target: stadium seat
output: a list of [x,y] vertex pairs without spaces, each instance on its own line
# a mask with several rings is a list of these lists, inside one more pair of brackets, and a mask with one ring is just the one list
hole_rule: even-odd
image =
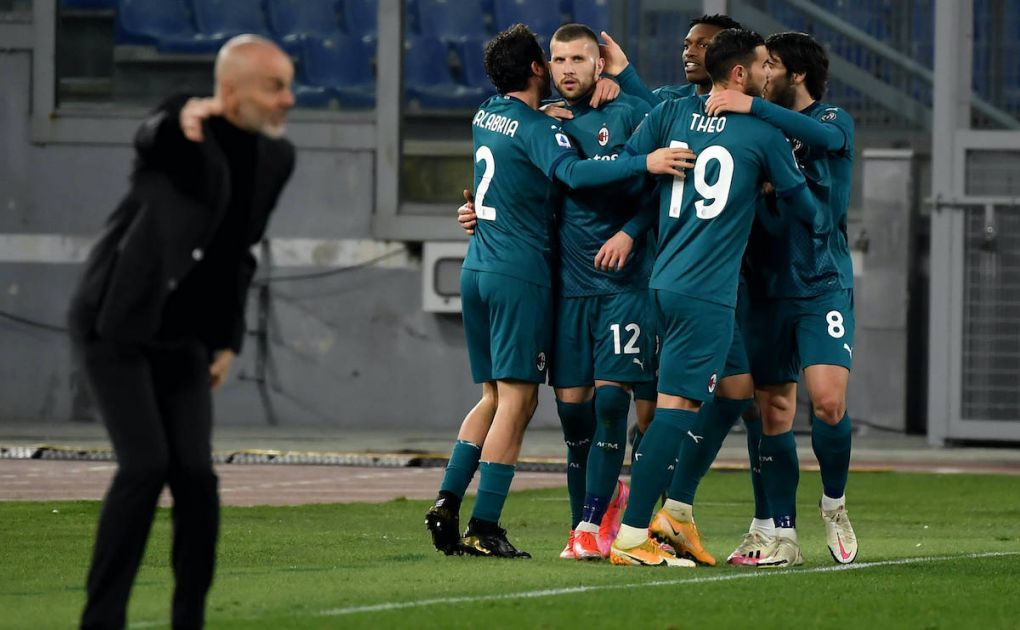
[[478,0],[418,0],[418,21],[422,35],[439,39],[445,42],[459,42],[471,38],[484,37],[488,35],[485,25],[485,19],[481,4]]
[[277,37],[286,42],[290,42],[308,35],[326,39],[332,39],[340,35],[335,1],[331,0],[266,0],[266,6],[269,23]]
[[461,82],[470,87],[476,87],[485,90],[488,95],[494,94],[495,90],[486,73],[484,66],[484,54],[485,40],[473,38],[464,40],[455,44],[455,51],[460,63],[460,76]]
[[192,23],[189,10],[182,0],[118,0],[115,22],[116,26],[116,43],[122,45],[152,45],[165,52],[207,53],[216,51],[223,42],[223,38],[212,38],[198,34]]
[[602,30],[610,31],[610,11],[609,0],[573,0],[570,12],[572,21],[586,25],[592,29],[598,35]]
[[76,9],[114,9],[117,3],[116,0],[61,0],[61,5],[63,8]]
[[377,26],[378,18],[378,0],[342,0],[344,22],[348,35],[367,41],[375,40],[378,30]]
[[405,39],[404,64],[405,94],[409,100],[416,101],[423,108],[442,108],[463,109],[476,108],[486,97],[487,91],[483,88],[464,85],[456,82],[451,74],[446,46],[437,39],[422,36]]
[[563,22],[562,16],[557,3],[546,0],[494,0],[494,26],[496,30],[500,31],[516,23],[522,23],[528,26],[541,40],[546,41]]
[[375,103],[375,81],[372,71],[369,51],[361,41],[349,36],[340,36],[334,39],[306,38],[301,42],[298,69],[303,89],[295,89],[297,100],[306,104],[316,99],[328,100],[335,98],[341,105],[349,107],[373,107]]
[[243,33],[251,33],[269,36],[269,32],[262,6],[262,0],[193,0],[193,7],[196,24],[199,32],[207,37],[224,39]]

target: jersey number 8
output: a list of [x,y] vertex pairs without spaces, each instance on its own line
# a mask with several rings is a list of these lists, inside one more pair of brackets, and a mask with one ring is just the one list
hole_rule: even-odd
[[[703,198],[695,202],[696,216],[705,220],[715,218],[723,211],[728,200],[734,169],[733,157],[726,148],[718,145],[712,145],[703,150],[696,159],[693,174],[695,190]],[[670,195],[669,218],[680,218],[685,182],[684,178],[674,177]],[[718,177],[714,184],[709,184],[705,178],[707,164],[714,159],[719,164]],[[670,148],[688,148],[688,143],[680,141],[670,141]]]

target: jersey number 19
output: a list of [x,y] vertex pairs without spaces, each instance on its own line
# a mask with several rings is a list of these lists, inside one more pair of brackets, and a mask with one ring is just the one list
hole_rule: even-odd
[[[696,216],[701,219],[713,219],[724,210],[729,195],[734,169],[733,157],[726,148],[718,145],[712,145],[703,150],[697,157],[693,171],[695,189],[702,198],[695,202]],[[674,177],[671,191],[668,217],[679,218],[681,214],[685,182],[684,178]],[[714,160],[719,163],[718,176],[714,184],[709,184],[705,178],[708,163]],[[688,143],[674,140],[670,142],[670,148],[688,148]]]

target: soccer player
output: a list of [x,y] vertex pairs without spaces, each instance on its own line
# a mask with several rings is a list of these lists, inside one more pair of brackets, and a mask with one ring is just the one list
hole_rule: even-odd
[[753,237],[748,249],[753,271],[750,280],[756,307],[749,328],[752,368],[765,424],[761,447],[762,473],[775,519],[777,538],[757,566],[791,566],[803,563],[796,534],[795,497],[800,474],[792,428],[795,413],[797,382],[802,369],[811,404],[812,447],[820,465],[823,489],[819,507],[826,530],[828,548],[836,563],[853,563],[858,551],[857,539],[846,512],[845,499],[851,448],[851,422],[846,409],[846,392],[851,364],[855,323],[853,307],[853,274],[846,227],[854,154],[854,124],[851,116],[838,107],[822,102],[827,81],[828,59],[825,49],[809,35],[791,32],[773,35],[766,41],[772,70],[767,101],[730,90],[710,96],[707,111],[718,114],[726,111],[747,112],[772,124],[794,139],[795,155],[820,210],[814,221],[789,223],[785,231]]
[[[738,288],[733,339],[714,397],[706,402],[698,416],[698,425],[692,428],[684,441],[672,484],[677,503],[658,513],[652,524],[653,535],[671,545],[678,553],[710,566],[715,564],[715,558],[703,547],[693,514],[696,490],[716,457],[726,436],[739,417],[744,418],[755,510],[749,529],[738,547],[728,558],[730,563],[747,564],[771,543],[773,523],[760,472],[758,447],[762,434],[762,420],[752,404],[754,390],[744,335],[750,305],[743,273]],[[605,49],[607,73],[615,73],[625,93],[636,94],[653,104],[676,98],[708,94],[712,88],[712,81],[705,67],[705,52],[717,34],[724,29],[741,27],[729,16],[716,14],[693,18],[683,44],[684,71],[689,84],[677,86],[663,86],[651,92],[640,79],[617,43],[608,34],[602,33],[607,42]],[[639,448],[641,435],[646,428],[639,425],[639,432],[635,435],[634,452]]]
[[604,48],[605,64],[605,74],[615,76],[623,92],[640,98],[654,106],[663,101],[697,95],[707,94],[712,88],[712,81],[705,67],[705,52],[717,33],[723,30],[732,28],[741,29],[741,24],[725,14],[703,15],[692,19],[689,24],[689,31],[684,40],[683,56],[686,84],[664,86],[651,90],[644,84],[620,47],[607,32],[600,33],[607,43]]
[[[571,533],[560,558],[595,559],[607,556],[627,494],[626,486],[618,481],[624,457],[629,391],[634,383],[655,378],[651,358],[654,342],[647,289],[651,263],[647,232],[654,213],[620,212],[641,202],[643,182],[636,180],[625,185],[567,193],[559,217],[559,268],[554,359],[551,364],[551,377],[568,452],[568,486],[572,515]],[[589,104],[602,64],[596,35],[585,25],[567,24],[552,35],[550,67],[554,83],[567,104],[563,128],[588,159],[617,160],[627,140],[651,108],[643,101],[626,95],[594,109]],[[477,222],[470,201],[459,210],[459,222],[470,234]]]
[[[554,358],[550,375],[568,448],[568,483],[572,506],[573,558],[596,559],[606,556],[616,532],[611,530],[615,518],[603,518],[611,506],[617,510],[626,502],[626,486],[618,482],[625,455],[627,420],[633,383],[653,380],[654,324],[649,320],[648,279],[653,261],[647,249],[647,233],[655,214],[633,212],[643,197],[644,180],[634,179],[625,186],[602,187],[568,194],[564,200],[559,225],[559,271]],[[588,103],[602,67],[597,36],[586,26],[575,24],[560,27],[550,41],[550,66],[553,79],[573,116],[562,125],[585,158],[601,160],[618,160],[626,142],[651,108],[643,100],[624,95],[593,110]]]
[[[552,340],[551,257],[555,213],[560,204],[560,183],[572,189],[621,182],[647,172],[682,176],[685,152],[665,148],[612,161],[581,160],[561,127],[536,110],[541,100],[551,93],[547,61],[534,35],[519,23],[498,34],[485,48],[485,70],[500,94],[484,102],[472,120],[475,166],[475,201],[479,221],[460,275],[466,337],[474,381],[482,384],[482,398],[463,421],[436,501],[425,517],[436,548],[448,554],[461,553],[502,557],[531,557],[513,546],[498,522],[511,482],[525,429],[537,404],[537,384],[545,380]],[[459,504],[476,469],[480,472],[478,494],[472,517],[462,538],[459,534]]]
[[[673,474],[682,441],[696,424],[701,403],[713,396],[731,344],[740,263],[764,181],[774,184],[780,216],[813,217],[816,208],[784,137],[776,128],[748,115],[710,117],[705,110],[705,96],[667,101],[656,107],[627,145],[627,151],[639,154],[652,145],[689,146],[698,156],[690,179],[660,184],[658,252],[650,284],[662,338],[656,415],[636,455],[629,503],[610,557],[613,564],[695,566],[691,560],[674,558],[648,539],[648,529],[658,494]],[[705,66],[713,81],[713,90],[731,88],[759,96],[768,79],[768,57],[762,36],[746,30],[728,29],[717,34],[705,55]],[[677,521],[675,489],[671,486],[664,509]]]

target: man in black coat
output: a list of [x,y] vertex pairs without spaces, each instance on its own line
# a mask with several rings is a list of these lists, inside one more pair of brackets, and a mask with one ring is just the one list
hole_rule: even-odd
[[218,482],[211,463],[212,391],[223,382],[245,334],[244,307],[256,262],[249,249],[262,237],[270,214],[294,166],[294,148],[283,136],[287,113],[294,103],[290,87],[294,71],[289,58],[270,41],[245,34],[226,43],[216,58],[216,95],[205,99],[170,98],[141,125],[135,139],[137,155],[130,190],[111,217],[89,257],[70,309],[71,339],[83,365],[118,460],[118,469],[103,503],[81,624],[83,628],[120,628],[125,625],[128,596],[144,550],[159,495],[167,483],[174,498],[172,563],[176,581],[171,622],[176,629],[203,626],[205,599],[213,577],[219,514]]

